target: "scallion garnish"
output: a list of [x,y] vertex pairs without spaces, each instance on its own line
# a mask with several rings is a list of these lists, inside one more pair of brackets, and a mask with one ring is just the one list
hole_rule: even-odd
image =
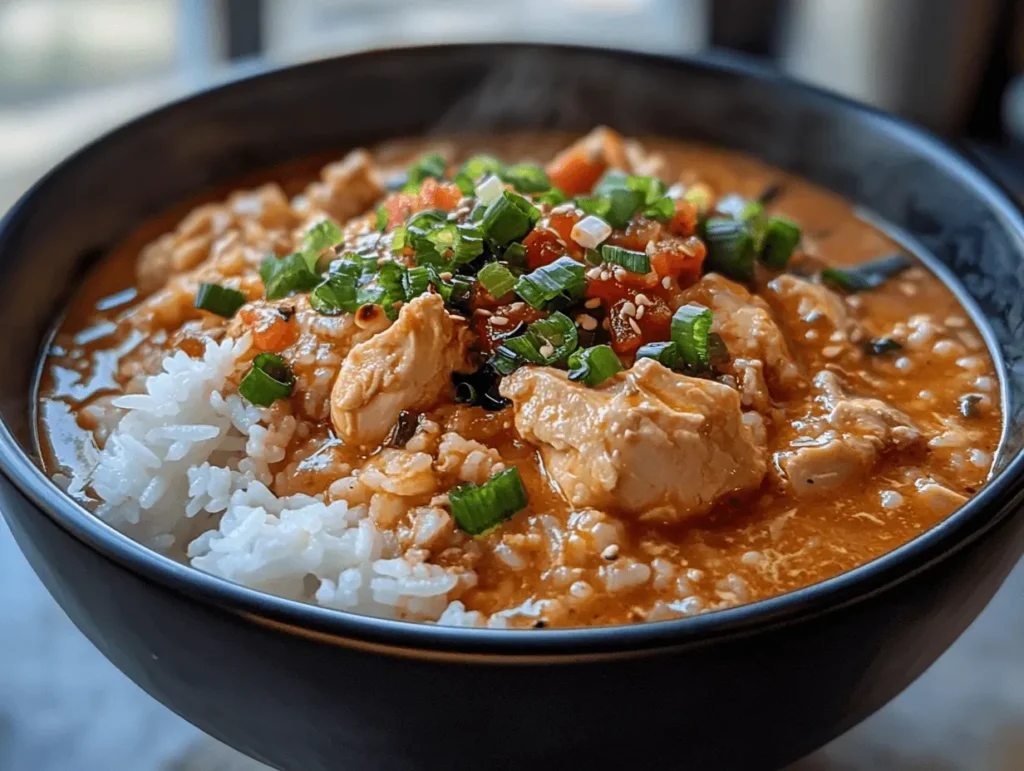
[[846,268],[832,267],[822,270],[821,275],[823,281],[845,292],[852,293],[876,288],[880,286],[887,280],[903,272],[913,265],[912,259],[906,255],[898,254],[880,258],[875,260]]
[[535,321],[528,325],[526,333],[521,336],[505,339],[502,346],[524,361],[535,364],[551,366],[565,362],[568,357],[577,347],[578,337],[575,325],[570,318],[558,311],[545,318]]
[[746,223],[729,217],[711,217],[704,223],[703,234],[707,249],[706,265],[709,269],[721,273],[727,277],[742,281],[751,281],[754,276],[754,266],[755,252],[753,238]]
[[447,279],[443,279],[440,274],[434,266],[426,266],[431,283],[446,305],[453,306],[464,302],[470,298],[474,282],[473,278],[467,276],[456,274]]
[[308,257],[302,252],[297,252],[281,258],[271,255],[264,259],[260,267],[260,274],[265,286],[265,295],[267,299],[273,300],[285,297],[294,292],[303,292],[311,290],[319,283],[320,278],[310,267]]
[[769,217],[763,227],[761,235],[760,261],[770,268],[781,270],[785,268],[801,240],[801,229],[795,222],[780,216]]
[[664,182],[659,177],[632,175],[625,178],[625,186],[630,189],[644,194],[644,203],[650,205],[665,195],[666,189]]
[[552,186],[547,174],[544,169],[536,165],[523,163],[506,167],[503,171],[497,173],[503,181],[511,185],[520,193],[529,194],[540,193],[549,190]]
[[598,345],[591,347],[577,350],[568,357],[569,380],[581,382],[590,387],[598,386],[623,369],[620,359],[608,345]]
[[539,219],[541,212],[526,199],[506,189],[500,197],[494,200],[488,207],[480,223],[480,227],[488,241],[499,248],[511,242],[519,240],[528,234]]
[[557,187],[551,187],[550,189],[537,195],[535,199],[538,203],[547,204],[551,206],[556,206],[568,201],[568,196],[562,190]]
[[427,178],[443,179],[447,166],[445,159],[440,154],[432,153],[421,157],[408,171],[408,181],[406,187],[411,188],[415,185],[415,191],[419,190],[420,183]]
[[514,242],[507,247],[502,255],[502,260],[514,273],[519,274],[525,271],[527,264],[527,254],[525,246],[522,243]]
[[517,468],[513,466],[494,475],[482,485],[467,484],[456,487],[449,491],[448,496],[452,516],[459,528],[470,535],[481,535],[493,529],[526,507],[528,502],[526,491]]
[[240,291],[213,283],[200,283],[195,298],[194,305],[197,309],[204,310],[229,319],[233,317],[240,307],[246,303],[246,295]]
[[295,377],[288,365],[279,355],[263,351],[254,358],[252,367],[241,380],[238,388],[239,394],[254,405],[268,407],[275,401],[289,397],[295,385]]
[[677,309],[673,316],[671,324],[671,338],[677,347],[683,363],[690,366],[707,367],[711,364],[708,339],[713,321],[712,311],[706,307],[692,302]]
[[575,206],[579,209],[586,215],[592,215],[603,219],[607,214],[610,207],[610,201],[606,198],[594,196],[581,196],[574,199]]
[[676,207],[675,200],[667,196],[658,199],[646,207],[643,213],[645,217],[663,222],[670,220],[676,214]]
[[465,196],[473,196],[475,192],[475,183],[467,174],[460,172],[453,178],[453,181],[463,194]]
[[678,367],[682,364],[682,358],[677,345],[672,341],[649,343],[643,345],[636,351],[636,359],[649,358],[654,359],[667,368],[674,369]]
[[500,176],[504,167],[501,161],[492,156],[486,155],[476,155],[471,157],[465,162],[460,170],[460,174],[464,175],[474,182],[478,181],[482,177],[488,174],[494,174]]
[[491,262],[484,266],[477,274],[477,278],[492,297],[499,298],[512,291],[516,283],[516,278],[507,267],[497,262]]
[[515,292],[534,308],[542,309],[550,303],[562,298],[571,302],[581,299],[586,288],[585,266],[568,257],[563,256],[551,263],[519,277],[515,286]]
[[603,217],[613,228],[622,229],[627,227],[639,208],[644,205],[644,193],[626,188],[618,188],[610,191],[607,195],[609,206],[607,213]]
[[472,405],[477,399],[478,395],[474,385],[466,381],[455,383],[454,393],[455,401],[458,403],[468,404]]
[[429,274],[427,266],[417,266],[405,270],[402,279],[406,302],[427,292],[429,287]]
[[383,206],[379,206],[376,212],[375,225],[377,231],[384,232],[386,229],[389,218],[388,213]]
[[605,244],[601,248],[600,252],[602,259],[605,263],[611,263],[622,267],[629,272],[645,274],[651,271],[650,259],[645,252],[634,251],[617,246]]
[[335,246],[343,240],[343,234],[340,228],[333,221],[326,219],[311,227],[304,237],[303,252],[306,256],[310,270],[315,272],[319,256],[326,250]]

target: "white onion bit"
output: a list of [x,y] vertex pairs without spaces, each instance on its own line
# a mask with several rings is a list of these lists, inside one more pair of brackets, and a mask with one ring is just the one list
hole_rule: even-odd
[[612,229],[610,225],[598,217],[592,215],[588,215],[574,225],[571,232],[571,238],[582,247],[588,249],[595,249],[612,234]]

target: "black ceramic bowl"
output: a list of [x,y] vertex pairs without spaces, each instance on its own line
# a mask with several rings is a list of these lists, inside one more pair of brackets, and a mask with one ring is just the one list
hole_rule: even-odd
[[[0,227],[0,356],[6,375],[0,382],[0,505],[30,563],[73,621],[116,665],[157,699],[217,738],[282,770],[383,769],[663,768],[728,769],[779,767],[836,736],[888,701],[933,662],[980,612],[1024,550],[1024,518],[1021,514],[1024,362],[1020,340],[1024,302],[1024,219],[1000,188],[951,147],[886,115],[770,75],[731,65],[578,48],[478,45],[378,52],[322,61],[238,82],[166,107],[108,135],[63,163],[24,197]],[[1001,361],[1008,430],[994,480],[948,521],[883,558],[833,580],[769,601],[690,619],[629,627],[534,631],[466,630],[369,619],[262,595],[171,562],[125,539],[70,501],[40,472],[33,442],[31,391],[40,347],[82,272],[141,220],[191,194],[244,172],[323,150],[425,132],[551,128],[585,130],[605,122],[627,133],[697,139],[734,147],[804,176],[872,210],[919,241],[947,270],[973,312],[988,317],[988,341]]]

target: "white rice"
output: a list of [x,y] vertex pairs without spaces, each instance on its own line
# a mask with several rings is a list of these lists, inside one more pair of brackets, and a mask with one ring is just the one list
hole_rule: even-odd
[[[281,461],[297,425],[292,417],[279,418],[269,426],[270,411],[254,407],[235,394],[224,396],[222,392],[251,343],[247,335],[237,341],[208,342],[203,357],[195,360],[180,351],[164,359],[161,372],[144,380],[144,393],[125,395],[111,401],[124,414],[107,440],[91,476],[92,489],[102,499],[96,515],[150,547],[183,555],[193,567],[237,583],[295,599],[370,615],[432,620],[455,625],[481,626],[488,620],[449,598],[461,578],[439,566],[401,555],[394,534],[377,529],[365,505],[351,506],[343,501],[325,502],[323,496],[294,495],[279,498],[268,488],[272,480],[269,465]],[[462,585],[476,576],[462,574]]]

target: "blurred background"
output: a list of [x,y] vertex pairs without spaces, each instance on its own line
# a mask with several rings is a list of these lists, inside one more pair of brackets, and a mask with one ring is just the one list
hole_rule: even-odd
[[[0,0],[0,214],[54,162],[106,129],[165,101],[251,70],[366,48],[422,42],[528,40],[587,43],[674,54],[716,50],[769,62],[793,76],[893,111],[970,145],[1018,193],[1024,189],[1024,0],[519,0],[506,4],[476,0]],[[149,698],[103,659],[66,619],[30,571],[0,519],[0,771],[255,771],[261,767],[208,739]],[[791,771],[1024,771],[1024,565],[965,636],[913,687],[874,717]]]

